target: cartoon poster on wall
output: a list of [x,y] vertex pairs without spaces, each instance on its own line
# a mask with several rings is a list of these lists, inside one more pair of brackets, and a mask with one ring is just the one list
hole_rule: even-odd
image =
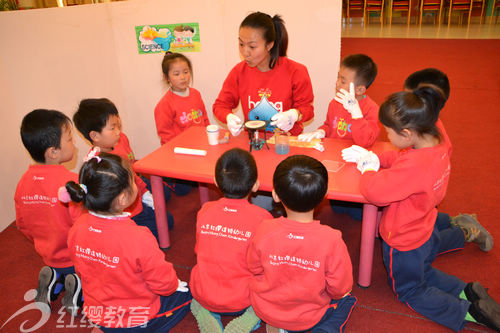
[[139,54],[144,54],[164,52],[168,51],[175,52],[200,52],[201,48],[200,40],[199,25],[198,23],[182,23],[180,24],[146,25],[142,26],[136,26],[135,28]]

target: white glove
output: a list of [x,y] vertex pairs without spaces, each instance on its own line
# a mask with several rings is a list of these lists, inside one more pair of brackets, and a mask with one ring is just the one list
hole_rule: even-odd
[[298,111],[294,109],[290,109],[290,110],[282,112],[280,112],[271,117],[271,121],[270,125],[275,126],[284,131],[287,132],[291,130],[294,125],[294,124],[298,119],[299,115]]
[[238,136],[241,132],[243,129],[243,122],[239,117],[232,113],[229,113],[226,118],[227,124],[227,126],[229,130],[233,136]]
[[363,174],[367,171],[373,171],[377,172],[378,171],[380,167],[380,163],[377,155],[375,154],[371,151],[368,152],[368,153],[362,156],[359,160],[357,164],[357,169]]
[[182,281],[178,279],[178,286],[176,291],[184,292],[188,292],[189,290],[187,282]]
[[346,110],[350,113],[352,118],[355,119],[363,118],[363,115],[359,106],[359,104],[355,96],[354,88],[354,84],[352,81],[350,84],[350,90],[348,93],[345,89],[341,89],[334,98],[337,102],[341,103]]
[[313,140],[311,139],[321,139],[325,137],[325,132],[323,129],[319,129],[317,130],[312,132],[300,134],[298,137],[298,141],[304,141],[309,142]]
[[356,145],[352,145],[351,147],[343,149],[342,152],[342,158],[347,162],[358,163],[360,157],[368,153],[368,150],[360,146]]
[[154,202],[153,197],[150,191],[146,191],[142,196],[142,202],[146,205],[150,207],[154,210]]

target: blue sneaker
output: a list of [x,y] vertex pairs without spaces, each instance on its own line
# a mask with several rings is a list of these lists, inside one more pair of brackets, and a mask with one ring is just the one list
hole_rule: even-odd
[[62,300],[62,304],[66,309],[69,314],[73,316],[77,316],[79,307],[80,309],[83,305],[82,298],[82,291],[80,278],[75,274],[68,274],[65,278],[65,285],[64,285],[66,292]]
[[44,266],[40,271],[38,281],[38,285],[36,291],[35,301],[39,309],[45,313],[50,313],[51,309],[50,302],[56,298],[57,298],[53,291],[57,281],[57,275],[56,271],[52,268],[48,266]]

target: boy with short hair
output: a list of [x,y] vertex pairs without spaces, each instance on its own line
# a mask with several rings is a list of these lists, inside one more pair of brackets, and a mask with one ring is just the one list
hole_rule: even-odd
[[[257,177],[257,167],[253,156],[247,151],[235,147],[221,155],[216,164],[215,171],[215,182],[225,196],[219,200],[205,203],[197,215],[197,226],[195,251],[197,255],[197,263],[192,269],[190,287],[193,297],[191,310],[197,321],[201,332],[213,333],[218,332],[250,332],[260,321],[253,313],[251,306],[249,294],[249,283],[252,275],[246,266],[246,254],[249,243],[262,220],[272,218],[271,214],[264,209],[252,204],[248,200],[251,193],[257,191],[259,184]],[[220,314],[229,315],[240,315],[223,328],[220,319]]]
[[380,130],[378,123],[378,106],[371,98],[366,95],[367,90],[373,82],[377,74],[377,66],[369,56],[362,54],[352,54],[344,58],[341,62],[336,83],[336,95],[329,105],[326,119],[323,125],[319,127],[316,131],[299,135],[298,140],[303,141],[310,141],[315,138],[320,139],[327,137],[346,139],[350,139],[357,145],[365,147],[370,147],[377,140]]
[[297,331],[311,330],[325,332],[336,332],[343,331],[346,322],[357,300],[351,293],[353,281],[351,260],[340,232],[313,219],[314,210],[325,197],[328,185],[328,172],[322,164],[313,158],[302,155],[295,155],[284,160],[277,166],[273,178],[273,189],[272,194],[275,201],[281,201],[287,213],[287,218],[282,217],[263,221],[249,247],[247,257],[248,268],[254,276],[250,284],[250,296],[255,313],[268,325],[267,332],[273,332],[281,329]]
[[[449,235],[445,238],[451,238],[455,240],[454,242],[441,242],[438,254],[460,249],[464,248],[464,242],[472,242],[477,243],[481,250],[487,252],[491,250],[493,246],[493,239],[491,235],[478,221],[475,214],[462,214],[452,217],[446,213],[439,212],[436,221],[436,227],[439,232],[445,232]],[[404,83],[404,89],[412,91],[424,85],[428,85],[441,90],[445,98],[439,109],[440,112],[444,107],[450,95],[450,85],[449,80],[446,74],[440,70],[435,68],[425,68],[409,75]],[[447,147],[450,158],[452,151],[452,144],[450,139],[440,118],[436,122],[436,126],[439,130],[444,143]],[[449,236],[454,234],[454,237]]]
[[79,206],[65,204],[58,200],[58,190],[70,180],[77,181],[78,175],[66,169],[62,164],[72,160],[74,152],[74,142],[71,121],[68,117],[59,111],[42,109],[36,109],[29,113],[23,118],[20,131],[23,144],[36,163],[30,166],[20,179],[15,192],[16,223],[18,228],[29,240],[33,241],[36,250],[46,264],[39,273],[37,292],[35,300],[43,312],[51,312],[50,302],[55,300],[65,287],[66,293],[61,302],[72,315],[76,315],[81,287],[80,280],[76,274],[67,246],[67,240],[68,232],[80,211]]
[[[116,107],[108,98],[102,98],[98,99],[83,99],[80,103],[77,111],[73,117],[75,125],[81,134],[89,141],[93,148],[97,147],[99,151],[118,155],[132,163],[135,162],[135,158],[126,135],[121,130],[121,121]],[[151,193],[148,189],[146,182],[135,173],[135,179],[138,190],[138,195],[135,201],[126,211],[131,213],[132,219],[139,225],[148,227],[158,240],[158,236],[153,199]],[[174,223],[173,216],[167,212],[167,216],[169,229],[172,229]]]

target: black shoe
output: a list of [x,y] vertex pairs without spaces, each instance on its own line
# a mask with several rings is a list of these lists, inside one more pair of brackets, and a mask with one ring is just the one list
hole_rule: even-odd
[[66,292],[62,300],[62,305],[67,309],[65,310],[73,316],[77,316],[78,312],[78,309],[82,307],[83,302],[82,301],[82,291],[80,278],[75,274],[67,274],[65,280],[65,288]]
[[471,315],[477,322],[482,324],[499,332],[500,332],[500,306],[492,298],[488,299],[481,299],[476,302],[472,303],[468,311]]
[[473,303],[481,299],[491,299],[491,296],[488,294],[486,289],[478,282],[470,282],[472,283],[468,283],[464,289],[465,294],[468,300],[472,303]]
[[46,313],[50,313],[51,311],[50,301],[53,299],[53,290],[55,289],[55,285],[57,281],[57,275],[56,271],[52,268],[48,266],[44,266],[40,271],[38,281],[38,285],[36,291],[35,301],[37,305],[40,310]]

